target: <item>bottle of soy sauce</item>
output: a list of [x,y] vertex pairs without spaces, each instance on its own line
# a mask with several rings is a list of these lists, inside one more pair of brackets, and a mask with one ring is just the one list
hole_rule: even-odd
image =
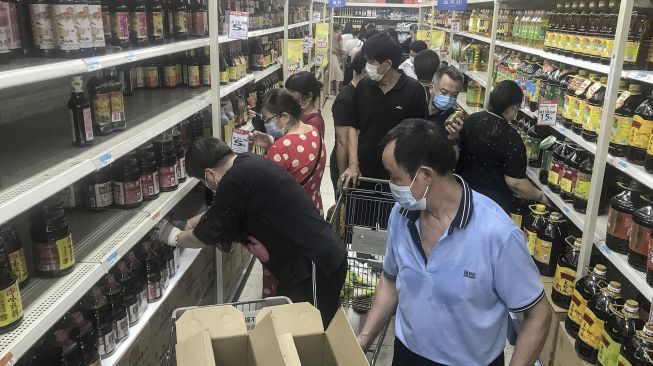
[[645,272],[647,267],[647,259],[649,248],[649,246],[653,240],[651,236],[653,225],[653,206],[649,202],[647,205],[636,210],[633,215],[633,221],[630,232],[628,248],[628,263],[638,271]]
[[628,143],[630,138],[633,122],[633,117],[637,108],[646,98],[642,94],[640,84],[629,84],[628,90],[623,92],[617,100],[614,115],[614,119],[612,127],[612,132],[609,147],[609,153],[614,156],[619,157],[625,156],[628,150]]
[[602,341],[598,352],[596,366],[608,366],[617,365],[617,362],[622,344],[627,340],[635,335],[637,330],[643,328],[644,322],[639,317],[639,306],[637,301],[629,299],[621,309],[616,306],[610,306],[611,315],[609,319],[605,324],[602,336]]
[[575,347],[578,355],[587,362],[595,363],[602,338],[604,324],[609,318],[611,314],[610,308],[614,306],[622,306],[624,302],[620,295],[621,291],[621,283],[612,280],[607,287],[603,288],[593,296],[586,307],[576,341]]
[[594,157],[590,154],[580,165],[578,169],[573,199],[573,206],[574,210],[584,214],[586,211],[588,201],[594,161]]
[[646,152],[653,129],[653,95],[650,96],[639,105],[635,111],[633,118],[628,151],[626,155],[628,161],[634,164],[641,165],[645,164]]
[[597,264],[590,273],[576,282],[573,292],[567,316],[565,320],[565,328],[568,334],[575,338],[577,335],[587,306],[588,302],[600,289],[604,283],[606,277],[607,271],[606,267],[601,264]]
[[640,330],[636,331],[635,336],[629,338],[623,341],[617,361],[617,365],[647,366],[652,364],[651,363],[649,354],[653,348],[653,323],[647,323],[640,332]]
[[52,358],[48,364],[54,366],[81,365],[83,361],[83,354],[80,345],[69,338],[68,332],[64,329],[59,329],[54,332],[54,340],[52,352]]
[[551,277],[555,274],[557,259],[565,247],[566,228],[563,224],[564,220],[562,214],[557,212],[552,212],[546,224],[537,231],[537,239],[534,250],[533,258],[537,267],[541,275]]
[[11,269],[6,247],[0,244],[0,303],[4,305],[0,309],[0,334],[5,333],[17,328],[21,323],[23,319],[23,310],[18,282]]
[[29,281],[29,275],[26,262],[22,243],[11,226],[7,224],[0,224],[0,247],[4,247],[6,251],[11,269],[18,282],[20,288],[23,288]]
[[98,286],[94,286],[85,296],[82,300],[82,306],[86,313],[86,318],[91,320],[96,331],[96,340],[99,354],[102,359],[108,357],[115,351],[116,345],[116,331],[114,327],[111,307],[101,290]]
[[141,317],[147,308],[148,304],[148,300],[147,291],[148,293],[146,274],[145,268],[136,256],[133,250],[128,252],[125,260],[128,268],[134,277],[134,286],[138,294],[140,302],[138,310]]
[[560,193],[560,177],[564,164],[568,147],[567,143],[562,143],[554,148],[550,164],[548,170],[548,178],[547,183],[552,192]]
[[511,202],[510,216],[513,221],[519,229],[523,230],[523,224],[524,219],[530,211],[528,207],[528,200],[521,198],[516,195],[513,195]]
[[572,145],[570,147],[571,151],[567,156],[560,177],[560,197],[566,201],[572,201],[578,173],[578,168],[588,154],[583,149],[578,146]]
[[557,146],[557,145],[563,143],[556,140],[556,137],[552,135],[546,138],[541,142],[540,147],[540,151],[542,156],[539,174],[539,181],[543,184],[547,184],[548,178],[548,171],[550,164],[553,152]]
[[62,276],[72,272],[75,264],[75,260],[72,237],[69,228],[62,202],[56,199],[48,200],[43,206],[35,208],[30,215],[30,234],[33,244],[33,257],[36,273],[40,276],[48,278]]
[[83,354],[84,366],[100,366],[100,356],[96,344],[97,340],[95,328],[91,322],[85,319],[81,312],[78,311],[71,314],[71,321],[69,326],[71,329],[71,335],[80,346]]
[[630,185],[619,182],[616,184],[624,190],[614,196],[611,200],[608,216],[608,224],[606,238],[606,245],[612,250],[618,253],[627,254],[628,250],[629,237],[631,228],[633,221],[633,215],[636,208],[640,206],[640,190],[638,185],[635,181]]
[[523,225],[524,229],[524,233],[526,236],[529,251],[532,257],[533,256],[537,240],[537,234],[540,229],[546,225],[546,215],[548,212],[545,205],[541,204],[537,204],[528,206],[531,212],[525,219]]
[[559,307],[567,309],[569,306],[573,292],[574,287],[574,283],[576,279],[576,272],[581,244],[582,238],[575,238],[571,236],[564,239],[567,245],[563,254],[558,258],[551,295],[552,301]]
[[89,146],[93,144],[94,135],[93,132],[93,124],[90,103],[84,96],[82,76],[74,76],[71,82],[72,92],[68,104],[68,108],[70,111],[71,122],[73,134],[72,137],[73,144],[77,146]]
[[114,274],[109,273],[104,276],[104,282],[103,287],[104,293],[111,308],[113,320],[113,325],[116,332],[116,340],[117,342],[125,338],[129,335],[129,320],[126,308],[125,309],[124,297],[122,287],[115,279]]

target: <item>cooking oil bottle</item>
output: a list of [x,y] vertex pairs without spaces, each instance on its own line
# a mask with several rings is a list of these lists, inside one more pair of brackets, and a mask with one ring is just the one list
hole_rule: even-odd
[[543,276],[552,277],[555,273],[557,259],[565,247],[566,227],[562,224],[567,220],[564,220],[562,214],[557,212],[552,212],[546,224],[538,230],[537,237],[533,257],[540,273]]
[[532,257],[534,255],[534,251],[537,240],[537,234],[540,229],[546,225],[546,216],[548,212],[545,205],[541,204],[537,204],[528,206],[532,213],[525,217],[523,224],[523,229],[527,239],[528,247],[529,251]]
[[603,285],[605,281],[607,270],[605,266],[601,264],[597,264],[588,275],[578,280],[575,284],[567,316],[565,320],[565,329],[574,338],[577,336],[588,302],[600,289]]
[[621,309],[616,306],[610,306],[611,315],[605,324],[601,342],[597,357],[597,366],[616,366],[622,343],[627,340],[636,335],[636,330],[643,328],[644,322],[639,317],[639,306],[637,301],[629,299]]
[[589,302],[584,313],[583,320],[577,338],[575,347],[578,355],[587,362],[594,364],[598,354],[598,350],[601,344],[604,327],[605,322],[610,318],[611,312],[611,307],[622,306],[624,302],[620,295],[621,291],[621,283],[612,280],[607,286],[595,294]]
[[569,306],[574,287],[574,283],[576,279],[576,271],[578,263],[578,258],[581,246],[582,238],[575,238],[571,236],[565,239],[566,246],[563,254],[558,259],[553,284],[551,296],[552,301],[558,306],[565,309],[569,308]]

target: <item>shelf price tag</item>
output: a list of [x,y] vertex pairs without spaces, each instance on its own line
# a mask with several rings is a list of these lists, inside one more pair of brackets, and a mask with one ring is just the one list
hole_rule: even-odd
[[113,267],[113,266],[118,260],[118,252],[116,250],[107,257],[107,262],[109,266]]
[[99,157],[98,160],[100,167],[105,167],[113,162],[112,154],[111,152],[107,152]]
[[612,252],[607,246],[604,242],[603,242],[599,244],[599,248],[602,253],[607,256],[609,256],[613,253]]
[[234,129],[232,134],[231,145],[232,150],[236,153],[244,153],[249,151],[249,135],[250,135],[249,131],[238,129]]
[[127,52],[126,56],[125,54],[125,59],[129,62],[133,62],[138,60],[137,56],[133,52],[129,51],[131,52]]
[[539,107],[537,113],[537,125],[541,125],[554,126],[557,118],[558,103],[554,101],[543,101],[539,103]]
[[451,23],[451,30],[453,33],[457,33],[460,32],[461,28],[461,25],[459,21],[455,21]]
[[102,68],[100,60],[97,58],[93,58],[89,59],[84,59],[84,63],[86,64],[88,71],[93,71],[98,70]]
[[249,16],[247,12],[242,12],[230,11],[228,18],[229,18],[228,25],[229,23],[228,36],[229,38],[240,39],[246,40],[248,33],[248,16]]
[[617,161],[616,167],[621,170],[623,171],[627,169],[629,166],[629,164],[625,162],[626,161],[620,159],[620,160]]
[[314,11],[313,14],[313,22],[319,22],[321,19],[321,13],[318,11]]

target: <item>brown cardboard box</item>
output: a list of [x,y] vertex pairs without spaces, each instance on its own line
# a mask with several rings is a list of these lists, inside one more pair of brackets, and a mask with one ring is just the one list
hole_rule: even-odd
[[592,366],[591,364],[584,361],[579,357],[577,356],[575,348],[575,340],[564,330],[564,323],[560,322],[558,326],[559,330],[556,344],[555,359],[553,365],[556,366]]
[[[322,366],[370,366],[358,344],[344,311],[340,309],[325,332],[322,326],[322,321],[319,311],[308,303],[299,303],[264,308],[256,317],[256,325],[248,336],[243,313],[231,306],[214,306],[186,311],[177,321],[177,366],[297,366],[301,365]],[[211,350],[207,346],[207,342],[211,342]]]
[[539,358],[543,366],[552,366],[555,358],[557,338],[559,332],[565,332],[564,326],[560,329],[560,324],[565,320],[567,313],[567,309],[562,308],[554,304],[551,298],[552,288],[552,283],[544,283],[545,297],[552,313],[552,320],[546,342],[540,354]]

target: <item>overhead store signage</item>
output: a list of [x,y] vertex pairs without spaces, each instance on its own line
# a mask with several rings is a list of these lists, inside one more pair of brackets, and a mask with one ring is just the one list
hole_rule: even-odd
[[248,32],[248,12],[241,12],[231,11],[229,14],[229,21],[228,38],[241,39],[246,40]]
[[438,0],[437,3],[437,9],[440,10],[448,11],[457,10],[467,10],[467,0]]
[[328,3],[328,7],[331,8],[337,8],[346,7],[347,5],[347,4],[346,0],[329,0]]

